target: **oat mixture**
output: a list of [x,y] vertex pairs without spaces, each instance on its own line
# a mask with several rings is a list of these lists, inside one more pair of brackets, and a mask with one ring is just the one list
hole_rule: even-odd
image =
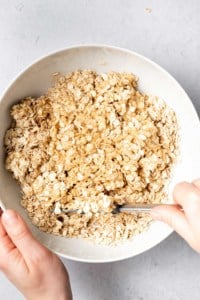
[[[22,198],[21,203],[28,213],[34,224],[44,231],[69,237],[81,237],[90,239],[96,242],[109,244],[121,240],[126,240],[147,228],[151,218],[146,214],[112,214],[112,210],[116,205],[128,202],[141,203],[157,203],[167,201],[166,187],[169,181],[172,168],[177,156],[177,147],[178,129],[176,115],[172,109],[168,107],[164,101],[155,97],[142,94],[137,87],[137,77],[130,73],[123,73],[111,72],[107,74],[101,74],[88,70],[74,72],[58,78],[53,86],[43,96],[36,98],[28,97],[12,107],[11,114],[13,121],[11,128],[5,134],[6,160],[6,168],[12,172],[22,189]],[[68,214],[61,212],[62,208],[69,209],[78,209],[85,214]]]

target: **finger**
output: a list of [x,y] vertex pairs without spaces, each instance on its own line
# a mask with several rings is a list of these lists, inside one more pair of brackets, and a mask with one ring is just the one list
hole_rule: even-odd
[[27,264],[28,266],[31,260],[32,261],[43,258],[47,254],[48,250],[39,243],[33,236],[27,226],[23,220],[15,211],[11,210],[7,210],[3,213],[2,218],[2,222],[4,226],[6,231],[13,243],[18,249],[22,255]]
[[184,182],[179,184],[175,187],[173,195],[174,197],[174,201],[182,206],[185,212],[186,217],[190,220],[192,220],[200,217],[200,191],[195,184],[187,183],[188,182]]
[[6,234],[4,233],[6,233],[1,221],[1,216],[3,212],[2,211],[0,207],[0,238]]
[[4,227],[2,223],[1,216],[0,218],[0,250],[1,254],[4,254],[2,255],[9,253],[13,248],[14,250],[15,246],[10,239],[6,232]]
[[185,239],[188,240],[189,238],[189,226],[186,218],[183,212],[178,209],[177,207],[173,206],[165,205],[167,206],[163,205],[162,206],[158,206],[152,209],[151,211],[151,215],[153,218],[153,219],[161,221],[166,223],[171,227],[180,235]]
[[0,217],[0,238],[6,234],[5,230],[2,224],[1,218],[1,214]]
[[5,230],[0,217],[0,269],[3,270],[6,268],[8,260],[8,258],[10,255],[16,248],[15,246],[10,239]]
[[200,178],[193,180],[192,183],[193,184],[199,189],[200,189]]

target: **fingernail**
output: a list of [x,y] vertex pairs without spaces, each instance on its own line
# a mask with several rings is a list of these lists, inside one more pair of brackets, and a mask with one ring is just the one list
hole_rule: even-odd
[[12,225],[12,226],[17,224],[18,222],[18,216],[14,211],[10,210],[6,210],[3,214],[3,218],[6,224],[8,225]]
[[161,216],[159,212],[155,209],[152,209],[150,213],[153,219],[157,220],[161,220]]

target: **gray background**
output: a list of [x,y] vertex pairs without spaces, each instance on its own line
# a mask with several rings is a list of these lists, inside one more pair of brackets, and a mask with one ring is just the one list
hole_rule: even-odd
[[[0,0],[0,92],[2,92],[17,73],[40,56],[69,45],[91,43],[106,43],[131,49],[148,57],[162,66],[167,70],[179,81],[191,98],[199,113],[200,111],[200,66],[198,56],[200,52],[200,40],[199,36],[200,26],[199,12],[200,8],[200,1],[196,0],[146,0],[77,0],[71,1],[57,0],[28,0],[24,1]],[[179,300],[200,299],[200,257],[189,248],[181,238],[175,234],[153,249],[137,257],[120,262],[107,264],[86,264],[64,260],[71,277],[71,282],[75,300],[124,300],[128,299],[141,300]],[[8,282],[4,275],[0,273],[0,300],[23,299],[19,292]],[[152,8],[151,14],[145,8]]]

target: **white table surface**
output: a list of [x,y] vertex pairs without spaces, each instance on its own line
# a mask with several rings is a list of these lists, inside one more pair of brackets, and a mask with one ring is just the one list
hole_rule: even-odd
[[[200,1],[196,0],[131,0],[56,0],[0,0],[0,93],[11,82],[14,76],[34,60],[47,53],[70,45],[86,43],[101,43],[119,46],[131,49],[148,57],[162,66],[172,74],[182,85],[191,98],[199,113],[200,111],[200,65],[199,61],[200,45],[200,19],[199,15]],[[137,257],[120,262],[105,264],[87,264],[63,260],[70,273],[72,287],[75,300],[126,300],[130,299],[139,300],[200,300],[200,256],[192,251],[178,235],[173,234],[165,241],[153,249]],[[0,272],[0,300],[13,300],[24,299],[19,293]],[[152,12],[148,12],[146,8],[151,8]]]

